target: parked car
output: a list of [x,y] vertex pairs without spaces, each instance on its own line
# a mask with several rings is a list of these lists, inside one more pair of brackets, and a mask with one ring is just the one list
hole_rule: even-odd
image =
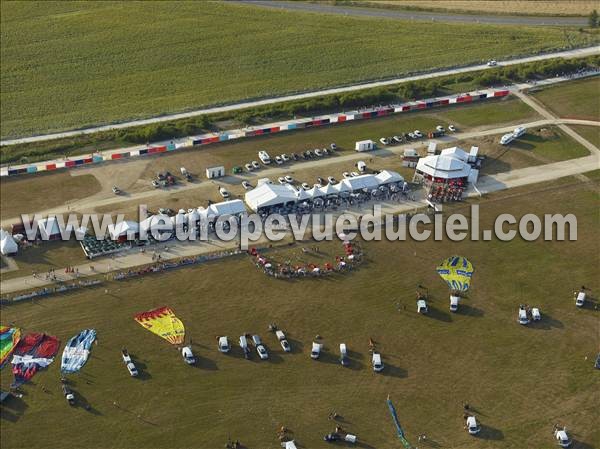
[[259,151],[258,156],[262,163],[266,165],[268,165],[271,163],[271,159],[269,155],[266,151]]
[[416,130],[412,133],[414,134],[416,138],[422,138],[423,136],[423,134],[418,130]]
[[311,358],[315,360],[319,358],[322,347],[322,345],[318,343],[314,342],[312,344],[311,355],[310,353]]
[[248,181],[244,180],[241,184],[245,190],[249,190],[253,189],[253,187]]
[[580,292],[576,292],[575,301],[575,305],[578,307],[583,307],[585,303],[586,299],[586,292],[582,291],[578,291]]
[[228,353],[231,349],[227,336],[220,336],[218,340],[218,348],[220,352],[224,353]]
[[254,343],[258,354],[261,359],[264,360],[268,359],[268,353],[265,347],[262,343],[260,338],[258,335],[254,335],[253,334],[252,339]]
[[152,179],[151,184],[154,188],[159,188],[160,186],[159,182],[157,180],[153,180]]
[[319,157],[322,157],[323,155],[323,153],[321,149],[315,149],[314,152],[315,155]]
[[249,172],[253,171],[254,169],[253,165],[250,163],[246,163],[245,165],[245,169]]
[[284,161],[283,160],[280,156],[276,156],[275,159],[276,164],[279,165],[283,164]]
[[532,308],[531,310],[531,314],[533,321],[540,321],[541,319],[541,313],[539,309],[540,308]]
[[393,136],[393,138],[394,142],[398,143],[402,143],[404,139],[403,138],[401,135],[397,135]]
[[361,175],[357,172],[354,171],[350,173],[352,177],[356,177]]
[[221,187],[218,188],[220,194],[224,199],[228,199],[230,196],[230,194],[227,189],[221,186]]
[[116,185],[112,187],[112,192],[117,195],[121,194],[121,191]]
[[563,427],[563,429],[555,429],[554,433],[558,446],[562,447],[563,448],[567,448],[571,446],[572,445],[572,441],[569,437],[567,433],[566,428]]
[[322,151],[324,156],[329,156],[330,152],[327,148],[323,148]]
[[245,335],[241,335],[239,339],[239,343],[242,350],[244,354],[244,356],[247,360],[250,356],[250,348],[249,350],[247,339]]
[[196,363],[196,359],[192,351],[190,346],[186,346],[181,349],[182,356],[184,360],[188,365],[192,365]]
[[498,66],[497,65],[497,61],[495,60],[490,60],[487,62],[487,66],[490,67]]
[[260,169],[260,163],[259,165],[258,161],[252,161],[251,164],[252,166],[255,170]]
[[285,334],[280,330],[276,330],[275,334],[282,347],[285,352],[291,352],[291,347],[289,343],[286,338]]
[[441,125],[437,125],[439,126],[436,126],[436,130],[440,132],[445,132],[445,128]]
[[232,174],[241,174],[243,171],[242,167],[240,166],[234,166],[232,169]]
[[349,362],[347,351],[347,347],[345,343],[341,343],[339,347],[340,347],[340,364],[343,366],[348,366]]
[[470,435],[477,435],[481,430],[481,428],[476,419],[474,416],[469,416],[466,421],[466,426],[467,430]]
[[518,313],[518,320],[519,324],[523,325],[527,325],[530,322],[526,309],[522,307],[520,307]]
[[330,145],[330,149],[333,151],[336,151],[337,149],[337,145],[335,143],[331,143]]
[[449,131],[454,132],[458,131],[457,130],[457,128],[453,125],[449,125],[448,127]]
[[321,185],[322,187],[325,183],[325,180],[323,178],[319,177],[317,179],[317,183]]
[[286,181],[284,177],[282,176],[278,178],[278,182],[283,185],[284,184],[286,184]]
[[290,159],[288,155],[284,153],[280,156],[283,162],[289,162]]
[[425,300],[423,299],[419,299],[417,302],[417,312],[423,314],[427,314],[428,312],[428,306]]
[[298,161],[299,159],[299,155],[295,153],[293,153],[292,152],[291,157],[294,161]]
[[74,406],[75,404],[75,396],[72,390],[65,384],[63,384],[62,387],[63,394],[69,405]]
[[390,143],[390,139],[385,137],[383,137],[378,140],[384,145],[389,145]]
[[376,372],[380,372],[384,369],[384,365],[381,358],[381,354],[376,352],[374,352],[372,356],[372,366],[374,371]]
[[138,375],[138,371],[129,354],[127,350],[128,349],[123,348],[122,351],[122,358],[131,377],[137,377]]
[[328,179],[328,183],[333,185],[337,183],[337,181],[333,176],[329,176]]
[[450,311],[453,312],[457,312],[459,303],[459,297],[454,295],[451,295],[450,298]]
[[305,190],[309,190],[311,188],[309,184],[305,182],[304,181],[301,185],[301,187]]
[[294,183],[294,179],[290,175],[286,175],[285,177],[284,175],[284,178],[286,182],[286,183],[290,184]]
[[366,171],[367,167],[366,163],[363,161],[358,161],[356,164],[356,166],[357,168],[360,173],[364,173]]
[[353,176],[348,172],[343,172],[342,176],[346,179],[350,178]]
[[417,138],[417,137],[413,132],[409,132],[408,134],[408,138],[412,139],[413,140]]

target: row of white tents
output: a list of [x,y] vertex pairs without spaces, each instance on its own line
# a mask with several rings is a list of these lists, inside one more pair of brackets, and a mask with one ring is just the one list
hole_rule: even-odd
[[384,170],[376,175],[372,174],[366,174],[344,179],[336,184],[328,184],[321,187],[314,187],[308,190],[299,189],[289,184],[279,185],[267,183],[258,186],[245,194],[245,201],[249,208],[255,212],[260,209],[288,205],[318,198],[325,198],[338,196],[350,193],[376,189],[383,185],[395,184],[404,182],[404,178],[395,171]]

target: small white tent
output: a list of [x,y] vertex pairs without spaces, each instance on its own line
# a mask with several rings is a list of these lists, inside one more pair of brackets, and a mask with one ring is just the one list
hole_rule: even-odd
[[0,253],[3,255],[10,255],[18,253],[18,246],[11,234],[0,229]]
[[116,240],[125,240],[129,236],[133,236],[139,232],[139,223],[132,221],[127,221],[122,221],[115,224],[110,224],[108,227],[108,231],[111,239]]

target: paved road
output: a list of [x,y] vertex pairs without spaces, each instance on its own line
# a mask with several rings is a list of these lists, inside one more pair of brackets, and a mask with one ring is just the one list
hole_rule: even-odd
[[326,4],[265,0],[236,0],[235,3],[248,4],[256,6],[289,10],[342,15],[347,16],[357,16],[376,17],[388,19],[413,20],[436,22],[444,22],[475,23],[503,25],[550,26],[587,26],[587,17],[556,17],[516,16],[502,15],[458,14],[439,12],[415,11],[408,11],[380,8],[341,6],[337,6]]
[[[95,127],[57,133],[4,140],[0,142],[0,146],[45,141],[111,130],[120,129],[192,117],[207,114],[211,114],[290,101],[370,88],[391,85],[406,82],[489,69],[486,64],[481,64],[464,67],[442,70],[435,72],[397,78],[381,81],[362,83],[341,87],[307,92],[303,93],[244,102],[223,106],[206,108],[182,113],[160,116],[147,119],[130,121],[116,124],[104,125]],[[591,55],[600,54],[600,46],[570,50],[526,57],[499,62],[498,66],[507,66],[559,57],[570,58],[583,57]]]

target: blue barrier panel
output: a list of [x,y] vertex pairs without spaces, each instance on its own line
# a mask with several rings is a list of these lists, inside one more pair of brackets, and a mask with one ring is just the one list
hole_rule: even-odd
[[29,166],[31,167],[27,167],[27,173],[33,173],[37,172],[37,167],[35,166]]

